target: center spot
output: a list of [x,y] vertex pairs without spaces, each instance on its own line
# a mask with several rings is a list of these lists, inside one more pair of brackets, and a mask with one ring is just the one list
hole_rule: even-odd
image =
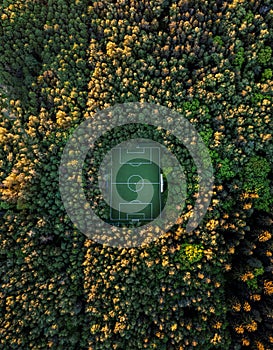
[[144,179],[139,175],[131,175],[128,179],[127,184],[128,188],[132,191],[134,192],[138,192],[142,190],[144,186]]

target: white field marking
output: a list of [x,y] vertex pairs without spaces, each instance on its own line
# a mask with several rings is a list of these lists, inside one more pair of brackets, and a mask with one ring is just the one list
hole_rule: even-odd
[[[158,169],[158,173],[160,184],[161,187],[161,171],[160,173],[161,169],[161,153],[159,148],[158,155],[159,159],[157,160],[159,160]],[[158,191],[159,203],[159,211],[160,211],[158,216],[161,218],[162,204],[161,197],[161,193],[162,192]]]
[[151,152],[153,149],[157,149],[158,150],[159,158],[160,161],[160,148],[158,147],[145,147],[141,148],[144,150],[143,152],[131,151],[127,149],[126,148],[126,153],[129,154],[142,154],[146,152],[147,151],[149,151],[149,158],[150,160],[146,162],[139,163],[127,162],[123,162],[122,159],[122,152],[120,151],[124,150],[125,152],[125,149],[120,147],[114,149],[119,151],[120,164],[152,164],[152,156]]
[[[131,153],[127,148],[127,154],[142,154],[146,151],[144,150],[149,150],[150,155],[149,156],[150,160],[151,161],[138,163],[122,162],[121,157],[121,150],[126,150],[125,149],[120,147],[112,149],[115,150],[119,150],[120,165],[121,164],[127,164],[133,166],[138,166],[143,165],[152,164],[152,162],[151,158],[153,158],[151,153],[152,149],[158,149],[159,165],[158,163],[159,178],[161,181],[160,166],[161,161],[160,152],[160,148],[158,147],[141,147],[143,151],[139,152],[135,151],[131,151]],[[112,207],[113,195],[112,186],[118,184],[123,185],[127,185],[128,187],[128,183],[122,182],[113,182],[112,171],[112,166],[111,169],[111,187],[110,202],[111,208],[110,210],[112,214]],[[111,220],[121,220],[120,215],[121,211],[120,209],[121,205],[135,204],[131,202],[127,203],[119,203],[119,219],[114,219],[111,214]],[[145,183],[145,178],[144,180],[144,186],[149,184],[153,185],[157,185],[161,186],[161,182],[153,182]],[[153,210],[153,204],[151,203],[144,203],[138,202],[141,204],[145,204],[150,206],[151,210],[150,209],[151,214],[153,213],[152,208]],[[161,196],[159,190],[158,192],[159,196],[160,210],[160,218],[161,216],[161,206],[162,208],[161,200]],[[111,153],[112,165],[113,163],[113,154],[111,151],[112,155]],[[147,220],[153,220],[152,216],[151,218],[144,219]]]
[[129,151],[131,150],[127,149],[127,154],[144,154],[145,152],[145,148],[143,147],[139,148],[141,147],[138,148],[143,150],[141,151],[142,150],[136,151]]
[[[150,213],[152,214],[153,210],[152,212],[153,207],[152,203],[148,203],[137,201],[139,202],[131,202],[123,203],[119,203],[119,212],[122,212],[127,214],[131,214],[131,215],[134,213],[126,213],[126,211],[123,212],[122,210],[121,209],[122,205],[127,206],[125,207],[132,206],[136,206],[136,208],[140,204],[142,209],[143,205],[146,205],[145,210],[148,205],[150,208]],[[137,209],[136,212],[137,214]]]
[[138,167],[146,163],[129,163],[131,164],[127,164],[134,167]]
[[139,216],[143,219],[145,219],[145,213],[127,213],[127,220],[138,221],[140,220],[138,219],[136,219],[135,216]]
[[[160,182],[146,182],[146,184],[144,180],[144,185],[148,185],[152,184],[155,185],[160,185]],[[117,184],[126,185],[129,183],[127,182],[112,182],[112,184]],[[138,182],[134,183],[130,183],[133,184],[137,184]]]
[[[112,189],[113,185],[113,177],[112,166],[111,168],[111,177],[110,175],[111,182],[110,199],[110,219],[112,220],[120,220],[120,211],[119,214],[119,218],[117,219],[118,218],[113,218],[112,213],[113,213],[113,209],[112,205],[113,201],[113,187]],[[111,151],[111,155],[112,165],[113,163],[113,155]]]
[[[128,178],[127,182],[127,186],[129,190],[136,193],[142,191],[144,187],[145,183],[144,179],[139,175],[132,175]],[[137,190],[138,189],[132,189],[131,187],[132,185],[136,185],[139,184],[141,181],[141,188]],[[139,178],[139,181],[135,182],[130,182],[131,177],[132,178],[135,177]],[[138,186],[134,186],[136,187]]]

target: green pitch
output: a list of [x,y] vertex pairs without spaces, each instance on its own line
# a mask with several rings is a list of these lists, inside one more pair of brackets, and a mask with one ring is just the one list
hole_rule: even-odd
[[149,147],[148,143],[134,149],[116,148],[112,149],[112,162],[110,186],[110,220],[118,222],[145,222],[153,220],[161,214],[161,188],[160,163],[160,148],[154,147]]

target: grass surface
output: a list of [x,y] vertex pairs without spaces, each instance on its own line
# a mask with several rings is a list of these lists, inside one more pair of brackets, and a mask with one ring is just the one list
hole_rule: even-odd
[[112,158],[111,181],[110,187],[111,195],[111,220],[129,221],[138,220],[145,221],[154,219],[160,214],[161,210],[160,175],[160,167],[152,161],[159,162],[160,156],[160,149],[145,147],[142,152],[146,153],[146,158],[140,158],[141,152],[129,152],[125,149],[117,148],[112,151]]

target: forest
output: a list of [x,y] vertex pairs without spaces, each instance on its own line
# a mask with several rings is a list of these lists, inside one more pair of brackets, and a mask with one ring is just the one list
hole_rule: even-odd
[[[2,0],[0,8],[0,323],[0,348],[4,350],[52,349],[61,350],[153,350],[241,350],[271,350],[273,346],[273,122],[273,1],[267,0]],[[70,219],[61,196],[59,180],[62,155],[69,140],[80,124],[87,121],[93,127],[100,124],[97,113],[127,103],[139,103],[165,107],[177,113],[194,126],[209,153],[214,175],[213,189],[206,213],[198,226],[191,231],[186,230],[189,214],[194,208],[198,186],[198,172],[191,155],[179,140],[167,130],[153,127],[154,118],[142,124],[133,123],[107,130],[87,155],[82,177],[86,196],[102,219],[107,219],[108,211],[97,185],[97,169],[106,151],[131,137],[148,138],[167,146],[185,168],[188,189],[184,209],[171,228],[151,242],[131,247],[119,247],[87,237]],[[168,115],[164,115],[164,125],[168,126]],[[98,238],[101,234],[99,224],[96,228]],[[78,215],[85,214],[80,206]],[[106,116],[102,125],[109,123]]]

